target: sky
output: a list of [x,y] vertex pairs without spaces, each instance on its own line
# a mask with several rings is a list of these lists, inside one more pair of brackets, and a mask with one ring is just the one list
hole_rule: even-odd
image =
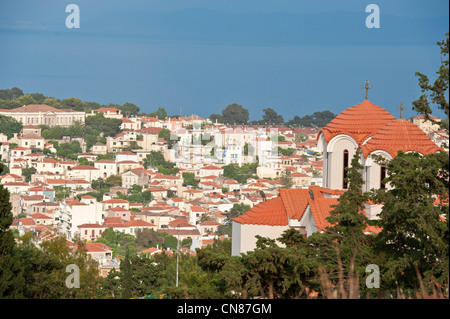
[[[436,44],[448,31],[448,0],[369,0],[316,0],[113,0],[9,0],[0,2],[0,89],[19,87],[26,93],[40,93],[62,99],[74,97],[103,104],[131,102],[139,106],[142,112],[152,112],[163,106],[169,114],[196,115],[207,117],[213,113],[220,113],[228,104],[237,103],[249,110],[251,120],[261,120],[264,108],[273,108],[287,120],[319,111],[329,110],[336,114],[363,101],[365,92],[361,87],[367,79],[373,87],[369,92],[369,100],[399,117],[399,106],[402,101],[406,107],[404,117],[416,116],[411,103],[421,95],[415,71],[427,74],[432,81],[440,65],[440,49]],[[66,6],[71,3],[78,5],[80,12],[80,28],[66,28]],[[366,28],[366,18],[371,14],[365,11],[368,4],[376,4],[380,11],[380,28]]]

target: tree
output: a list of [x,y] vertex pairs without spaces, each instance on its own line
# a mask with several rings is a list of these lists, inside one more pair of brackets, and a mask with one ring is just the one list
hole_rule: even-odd
[[226,217],[223,225],[218,226],[216,233],[220,236],[220,235],[224,235],[226,234],[230,236],[232,235],[232,219],[238,217],[248,211],[251,207],[242,203],[238,204],[234,204],[233,206],[227,214],[226,212]]
[[247,123],[249,118],[249,114],[248,110],[242,107],[243,106],[236,103],[234,103],[229,105],[226,108],[222,110],[222,119],[225,124],[245,124]]
[[25,94],[23,92],[20,88],[14,87],[10,89],[4,89],[0,90],[0,99],[5,100],[15,100],[21,96]]
[[259,295],[264,298],[266,295],[269,299],[280,298],[299,298],[303,296],[305,291],[310,285],[309,281],[318,265],[317,259],[314,255],[314,252],[303,237],[294,229],[288,229],[278,240],[287,247],[279,247],[274,239],[265,238],[257,235],[257,248],[247,253],[242,255],[242,263],[247,270],[251,285],[259,290]]
[[305,132],[301,132],[296,134],[295,135],[295,142],[305,142],[307,141],[309,137],[308,134],[304,133]]
[[22,168],[22,176],[26,177],[25,178],[25,180],[28,184],[31,180],[31,176],[37,171],[35,167],[24,167],[26,168]]
[[325,111],[321,111],[315,112],[311,115],[306,115],[302,117],[296,116],[295,115],[293,119],[286,122],[286,126],[294,127],[298,126],[313,127],[323,127],[325,126],[332,120],[337,116],[331,112],[327,110]]
[[[0,299],[7,298],[17,298],[21,297],[21,289],[24,285],[23,270],[15,245],[15,241],[12,232],[9,228],[13,221],[12,208],[9,198],[10,199],[9,191],[0,184]],[[0,163],[0,168],[4,165]]]
[[154,117],[155,117],[161,120],[165,120],[166,119],[168,115],[165,109],[165,108],[160,107],[154,112],[148,113],[147,116]]
[[278,113],[271,108],[265,108],[267,109],[263,109],[264,115],[263,114],[263,119],[261,124],[266,124],[266,123],[270,125],[280,125],[284,123],[284,120],[282,115],[276,114]]
[[170,130],[166,128],[163,128],[159,131],[158,136],[159,138],[163,138],[168,144],[168,148],[171,149],[173,145],[177,143],[178,141],[178,139],[175,139],[171,138],[171,132]]
[[2,133],[8,136],[8,139],[12,138],[14,134],[15,133],[19,134],[23,127],[22,123],[18,121],[11,117],[7,116],[0,115],[0,133]]
[[16,99],[16,101],[22,105],[26,105],[35,104],[37,103],[35,99],[30,95],[29,94],[25,94]]
[[245,164],[240,167],[237,163],[232,163],[222,167],[224,170],[223,176],[237,181],[242,184],[246,183],[247,179],[252,177],[257,178],[256,174],[257,166],[258,168],[258,163]]
[[[365,267],[369,264],[373,263],[374,257],[371,247],[373,246],[373,236],[363,233],[369,223],[365,213],[365,205],[370,195],[362,192],[364,182],[361,172],[363,168],[359,161],[362,152],[358,150],[352,159],[351,166],[346,168],[347,174],[346,181],[348,184],[348,190],[341,195],[338,200],[338,204],[331,206],[330,215],[326,218],[331,226],[327,226],[324,233],[315,233],[308,238],[317,253],[318,258],[321,262],[324,269],[332,275],[332,282],[337,285],[339,280],[339,285],[342,285],[344,281],[348,283],[358,272],[359,274],[359,283],[363,283],[362,277],[365,272]],[[351,289],[355,288],[350,285]],[[340,297],[344,297],[342,293]]]
[[111,175],[106,178],[104,182],[105,182],[105,185],[109,187],[120,186],[122,185],[122,179],[121,175],[117,175],[119,174],[115,175]]
[[282,173],[280,178],[280,182],[282,186],[282,188],[292,188],[293,185],[292,178],[290,175],[291,173],[289,170],[285,169]]
[[86,117],[85,123],[86,129],[85,134],[89,134],[93,135],[98,136],[102,133],[102,135],[106,137],[109,136],[114,136],[120,133],[120,128],[122,121],[118,119],[105,118],[102,112],[95,115]]
[[376,191],[372,198],[379,203],[383,203],[379,224],[382,228],[376,239],[376,251],[386,256],[385,264],[382,270],[384,284],[390,288],[395,289],[397,284],[403,289],[412,291],[419,287],[417,271],[422,275],[425,287],[431,291],[434,280],[443,286],[448,285],[449,251],[448,205],[443,204],[448,198],[448,166],[447,175],[442,173],[442,162],[448,161],[448,155],[444,153],[421,155],[417,153],[404,153],[400,151],[396,157],[389,161],[378,158],[379,164],[386,165],[387,175],[386,181],[390,187]]
[[121,110],[123,114],[128,117],[131,116],[137,116],[140,110],[140,108],[134,104],[132,103],[126,102],[128,103],[125,103],[121,106],[116,107]]
[[72,141],[71,143],[67,143],[55,144],[54,145],[57,150],[56,154],[59,156],[66,158],[77,159],[79,153],[83,152],[82,151],[79,141]]
[[71,97],[61,101],[61,103],[65,108],[72,109],[78,111],[84,111],[84,112],[88,111],[86,108],[86,103],[81,100],[81,99],[73,97]]
[[194,173],[184,172],[182,173],[184,184],[192,186],[195,188],[197,188],[200,181],[201,180],[195,179],[195,175]]
[[[438,71],[436,73],[438,76],[432,85],[430,84],[429,79],[426,75],[416,71],[416,75],[419,79],[419,85],[423,94],[419,98],[419,99],[413,102],[413,109],[419,113],[424,115],[429,120],[434,123],[435,121],[428,116],[432,114],[432,110],[428,96],[428,92],[432,103],[436,104],[439,109],[444,111],[448,120],[449,114],[449,105],[445,95],[448,95],[449,83],[449,60],[445,58],[449,53],[449,33],[446,33],[446,38],[436,44],[440,46],[441,54],[441,64]],[[448,122],[438,122],[448,133],[449,129]]]
[[217,120],[218,123],[223,123],[224,120],[222,115],[220,114],[211,114],[209,118],[214,124]]
[[175,168],[175,163],[164,160],[164,156],[161,151],[151,151],[149,155],[147,155],[143,162],[145,168],[156,167],[158,171],[159,172],[163,174],[170,175],[175,175],[179,170],[176,166]]

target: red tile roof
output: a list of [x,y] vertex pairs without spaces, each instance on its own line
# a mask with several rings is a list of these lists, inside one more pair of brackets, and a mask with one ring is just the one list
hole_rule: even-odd
[[396,156],[399,150],[404,152],[415,151],[420,153],[423,155],[440,151],[445,151],[439,147],[416,125],[404,119],[396,119],[398,120],[391,121],[386,124],[369,140],[361,148],[365,157],[374,151],[379,150],[383,150],[389,153],[392,157]]
[[116,154],[117,155],[135,155],[137,154],[129,151],[123,151]]
[[295,219],[300,220],[308,205],[309,191],[308,189],[280,189],[280,195],[283,200],[283,203],[286,210],[290,219]]
[[47,105],[39,104],[32,104],[28,105],[25,105],[21,107],[15,108],[10,110],[10,112],[19,113],[24,112],[28,113],[43,112],[76,112],[76,111],[69,109],[58,109]]
[[136,130],[136,132],[140,133],[151,134],[158,134],[160,132],[161,128],[159,127],[149,127],[145,128]]
[[54,219],[46,215],[39,213],[35,213],[30,215],[33,219]]
[[232,220],[241,224],[265,225],[276,226],[284,226],[288,225],[288,219],[287,215],[286,210],[283,204],[282,197],[281,196],[262,202],[260,204],[256,205],[247,212],[240,216]]
[[101,202],[103,203],[130,203],[126,200],[122,199],[108,199],[110,200],[105,200]]
[[93,111],[102,112],[106,112],[108,111],[113,112],[120,111],[119,109],[115,108],[100,108]]
[[202,170],[220,170],[224,169],[213,165],[208,165],[210,166],[206,166],[199,168]]
[[106,245],[102,243],[91,243],[87,242],[84,244],[87,251],[88,252],[103,252],[112,251],[112,249]]
[[192,225],[185,219],[180,217],[181,218],[178,218],[169,222],[169,226],[176,228],[188,227],[189,228],[196,227]]
[[98,170],[98,168],[96,168],[90,165],[78,165],[73,167],[72,166],[72,170]]
[[141,220],[131,220],[133,221],[125,222],[124,224],[125,226],[134,227],[150,227],[155,226],[154,224]]
[[372,103],[368,100],[364,100],[362,103],[353,106],[343,111],[319,132],[318,136],[322,133],[327,143],[334,137],[341,134],[345,134],[350,136],[361,146],[366,139],[373,135],[383,126],[388,122],[395,120],[395,117],[383,108]]

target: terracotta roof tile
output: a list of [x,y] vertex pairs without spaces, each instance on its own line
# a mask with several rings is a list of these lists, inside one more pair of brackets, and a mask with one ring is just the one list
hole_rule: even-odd
[[377,133],[361,147],[366,158],[371,152],[378,150],[383,150],[389,153],[392,157],[396,156],[399,150],[404,152],[415,151],[420,153],[423,155],[440,151],[445,151],[439,147],[416,125],[404,119],[398,119],[389,122],[379,129]]
[[309,191],[308,189],[280,189],[280,196],[282,197],[284,206],[287,212],[290,219],[296,219],[300,220],[308,205]]
[[350,136],[360,145],[368,138],[373,135],[383,126],[388,122],[396,119],[390,113],[381,107],[374,104],[368,100],[364,100],[362,103],[353,106],[343,111],[319,132],[318,136],[322,133],[326,141],[328,142],[334,137],[340,134],[346,134]]
[[247,212],[240,216],[233,219],[233,221],[243,224],[265,225],[276,226],[284,226],[288,224],[288,219],[286,211],[282,201],[282,197],[280,196],[263,202],[259,203],[261,204],[256,205]]
[[28,105],[25,105],[21,107],[15,108],[10,110],[10,112],[18,113],[23,112],[31,113],[38,112],[76,112],[76,111],[69,109],[58,109],[47,105],[39,104],[32,104]]

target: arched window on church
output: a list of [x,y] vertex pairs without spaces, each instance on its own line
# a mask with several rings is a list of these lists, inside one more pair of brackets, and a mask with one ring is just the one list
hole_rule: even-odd
[[347,189],[348,187],[348,182],[346,181],[347,175],[348,173],[346,169],[349,165],[349,154],[348,150],[344,150],[343,153],[343,189]]
[[385,166],[381,166],[380,169],[380,187],[381,189],[385,189],[386,186],[384,182],[383,181],[386,177],[386,168]]

